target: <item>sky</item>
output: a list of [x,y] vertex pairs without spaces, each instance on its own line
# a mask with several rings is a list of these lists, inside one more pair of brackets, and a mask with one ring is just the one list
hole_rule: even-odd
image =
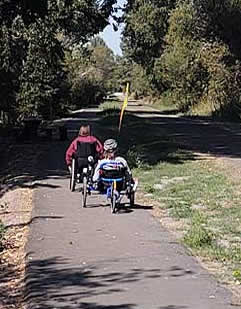
[[[122,55],[121,48],[120,50],[121,34],[121,29],[119,29],[116,33],[113,29],[112,25],[108,25],[100,35],[104,40],[108,47],[112,49],[115,55]],[[117,2],[117,6],[123,6],[126,2],[126,0],[118,0]],[[110,20],[111,22],[113,21],[111,20]]]

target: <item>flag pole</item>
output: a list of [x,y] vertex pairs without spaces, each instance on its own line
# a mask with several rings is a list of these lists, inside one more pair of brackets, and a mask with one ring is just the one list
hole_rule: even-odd
[[126,90],[125,95],[124,101],[121,109],[119,121],[119,125],[118,129],[119,133],[120,134],[122,123],[123,118],[124,114],[124,112],[128,104],[129,88],[129,82],[127,82]]

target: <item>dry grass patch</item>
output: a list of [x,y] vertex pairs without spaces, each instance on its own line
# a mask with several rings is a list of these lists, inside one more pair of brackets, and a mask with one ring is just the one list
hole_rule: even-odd
[[32,200],[33,190],[29,189],[17,189],[12,191],[8,191],[0,200],[0,205],[2,205],[0,212],[0,219],[5,227],[5,232],[2,241],[2,249],[0,253],[0,309],[20,309],[24,308],[24,287],[25,265],[25,246],[27,241],[28,229],[28,222],[30,221],[32,206]]

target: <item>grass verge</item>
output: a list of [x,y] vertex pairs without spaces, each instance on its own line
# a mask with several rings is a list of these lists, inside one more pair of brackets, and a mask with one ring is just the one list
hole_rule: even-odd
[[142,166],[135,169],[135,174],[139,179],[142,189],[148,197],[157,201],[160,208],[163,211],[176,222],[177,229],[184,244],[190,248],[195,255],[201,256],[210,261],[214,261],[220,263],[226,269],[225,278],[226,281],[232,281],[237,285],[241,285],[241,250],[240,245],[241,227],[240,223],[241,219],[241,210],[240,206],[241,202],[241,187],[239,182],[227,178],[221,170],[219,171],[214,166],[213,159],[200,157],[199,159],[191,160],[189,158],[195,155],[184,151],[177,151],[171,155],[183,163],[178,165],[163,161],[153,166]]
[[103,117],[104,116],[108,115],[112,115],[112,116],[116,114],[117,113],[119,113],[121,106],[121,102],[113,101],[110,101],[102,103],[99,107],[102,112]]
[[156,205],[155,209],[162,214],[161,219],[164,225],[173,230],[182,242],[191,250],[193,254],[201,258],[205,266],[215,274],[223,282],[228,283],[232,286],[241,286],[241,251],[240,246],[241,222],[241,186],[238,180],[234,180],[229,177],[219,168],[215,164],[216,159],[189,151],[186,146],[179,143],[171,136],[167,134],[161,125],[148,118],[139,118],[130,113],[125,113],[121,130],[121,134],[118,134],[118,115],[109,115],[103,118],[100,124],[100,130],[105,138],[110,137],[118,138],[121,153],[128,161],[133,170],[134,176],[138,178],[140,191],[144,193],[144,199],[151,200]]

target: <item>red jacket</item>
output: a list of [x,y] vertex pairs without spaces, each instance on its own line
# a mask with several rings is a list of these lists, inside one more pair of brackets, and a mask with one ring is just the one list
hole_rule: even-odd
[[77,138],[73,140],[66,152],[66,156],[65,157],[67,165],[71,165],[72,159],[73,154],[77,151],[77,142],[96,143],[96,151],[100,159],[102,157],[103,151],[103,146],[101,142],[94,136],[78,136]]

